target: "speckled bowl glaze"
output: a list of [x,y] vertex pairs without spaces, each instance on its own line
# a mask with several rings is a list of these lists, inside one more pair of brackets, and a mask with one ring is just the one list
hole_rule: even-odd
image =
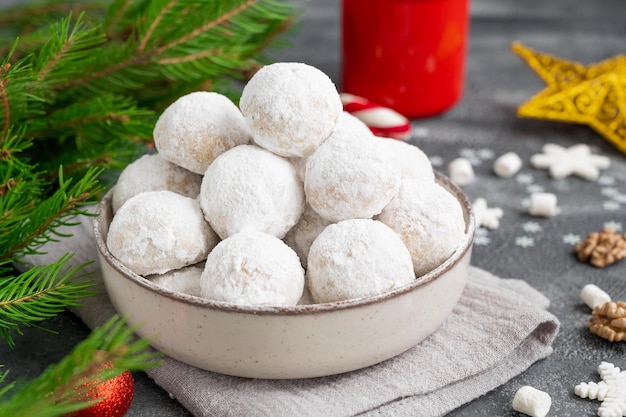
[[463,208],[466,224],[465,238],[451,257],[434,270],[408,285],[381,295],[339,302],[288,307],[260,307],[240,306],[208,300],[169,291],[134,273],[112,256],[105,244],[112,213],[110,191],[99,205],[99,215],[94,223],[96,241],[106,290],[115,308],[131,325],[138,326],[137,333],[149,339],[155,348],[185,363],[210,371],[243,377],[276,379],[317,377],[355,370],[375,364],[395,356],[418,344],[442,324],[459,300],[467,278],[475,227],[471,205],[461,190],[439,173],[436,179],[459,200]]

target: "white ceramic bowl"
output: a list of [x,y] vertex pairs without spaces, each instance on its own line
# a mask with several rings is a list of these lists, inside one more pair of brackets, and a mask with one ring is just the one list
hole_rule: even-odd
[[289,307],[263,307],[235,306],[169,291],[134,273],[112,256],[105,244],[112,213],[110,191],[99,205],[99,215],[95,222],[95,235],[106,290],[115,308],[131,325],[138,326],[137,334],[148,339],[155,348],[185,363],[214,372],[251,378],[303,378],[330,375],[363,368],[395,356],[418,344],[442,324],[459,300],[467,278],[475,227],[471,205],[462,191],[439,173],[436,179],[461,202],[466,222],[466,236],[453,255],[440,266],[406,286],[378,296],[339,302]]

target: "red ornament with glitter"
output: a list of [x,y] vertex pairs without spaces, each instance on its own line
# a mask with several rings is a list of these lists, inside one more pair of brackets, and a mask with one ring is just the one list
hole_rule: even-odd
[[[125,371],[118,376],[89,388],[83,399],[87,401],[98,399],[103,399],[101,401],[89,407],[70,414],[68,417],[122,417],[126,414],[130,407],[134,396],[134,381],[130,371]],[[110,368],[113,364],[107,363],[102,368]]]

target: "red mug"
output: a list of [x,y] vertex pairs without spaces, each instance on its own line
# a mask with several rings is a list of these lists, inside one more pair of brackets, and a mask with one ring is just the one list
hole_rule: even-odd
[[375,103],[392,109],[410,118],[433,116],[451,108],[460,100],[463,93],[465,77],[465,64],[469,23],[468,14],[469,0],[342,0],[342,62],[341,87],[344,92],[364,97]]

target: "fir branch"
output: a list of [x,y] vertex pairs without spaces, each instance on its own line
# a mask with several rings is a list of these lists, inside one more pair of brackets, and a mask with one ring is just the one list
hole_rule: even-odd
[[98,185],[97,177],[103,170],[98,168],[92,168],[76,184],[72,185],[72,179],[64,180],[62,169],[59,169],[59,186],[49,198],[44,199],[35,205],[31,204],[32,199],[25,200],[19,200],[21,188],[17,188],[24,183],[17,183],[14,188],[9,189],[6,196],[0,196],[0,209],[4,208],[1,212],[5,212],[13,206],[18,210],[12,212],[8,218],[0,218],[0,264],[9,259],[18,260],[26,255],[39,254],[39,248],[48,242],[57,240],[54,236],[54,231],[64,225],[70,225],[77,214],[90,214],[81,208],[91,198],[102,190],[102,186]]
[[105,36],[95,27],[88,27],[83,21],[84,13],[80,13],[77,19],[73,19],[71,14],[50,27],[50,38],[41,48],[35,61],[35,81],[31,86],[31,91],[39,83],[50,78],[49,83],[56,84],[58,79],[62,80],[76,76],[80,73],[80,65],[75,64],[89,62],[92,58],[93,48],[105,42]]
[[[117,86],[131,89],[134,81],[143,86],[165,77],[184,82],[205,78],[213,79],[225,75],[237,77],[247,73],[250,67],[258,66],[257,62],[251,58],[259,53],[259,43],[274,37],[277,30],[285,30],[285,23],[289,21],[292,6],[269,0],[250,0],[208,4],[200,0],[161,0],[149,2],[143,9],[131,9],[139,14],[137,30],[126,39],[122,55],[118,44],[115,49],[117,56],[105,49],[91,71],[80,77],[70,79],[60,87],[64,89],[87,88],[91,93]],[[151,67],[158,72],[145,72]],[[120,75],[125,84],[119,83]],[[141,80],[136,76],[142,74]]]
[[19,326],[32,326],[40,328],[37,324],[62,312],[66,306],[79,306],[82,299],[96,294],[88,290],[93,286],[93,282],[79,280],[85,276],[76,274],[90,263],[84,264],[67,271],[66,266],[72,255],[65,254],[54,263],[45,266],[37,265],[16,277],[6,277],[0,281],[0,334],[12,348],[15,344],[11,332],[22,334]]
[[144,370],[161,365],[158,359],[160,355],[149,351],[147,342],[143,340],[135,340],[132,328],[128,327],[118,316],[114,316],[100,328],[94,329],[87,339],[76,346],[71,353],[58,363],[47,368],[39,377],[27,382],[19,381],[0,398],[0,416],[23,417],[58,417],[84,408],[101,399],[86,401],[89,388],[119,375],[127,370],[134,371]]
[[252,6],[254,4],[258,3],[258,0],[246,0],[245,2],[229,11],[220,14],[217,18],[198,27],[185,35],[178,38],[160,47],[155,49],[154,54],[160,55],[167,51],[187,42],[216,27],[223,24]]

